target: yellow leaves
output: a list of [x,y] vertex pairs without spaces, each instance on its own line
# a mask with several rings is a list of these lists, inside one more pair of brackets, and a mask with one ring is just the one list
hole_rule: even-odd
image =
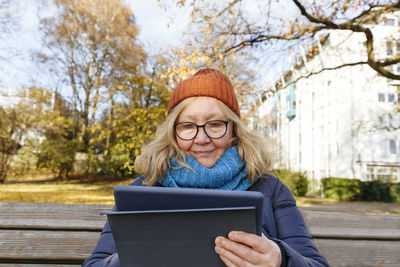
[[287,31],[287,35],[289,35],[289,36],[294,34],[296,25],[294,23],[290,25],[290,28],[288,32]]

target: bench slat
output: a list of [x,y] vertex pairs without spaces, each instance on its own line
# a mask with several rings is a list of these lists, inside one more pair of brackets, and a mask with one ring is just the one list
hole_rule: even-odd
[[112,210],[112,206],[108,205],[67,204],[39,203],[12,203],[0,202],[0,228],[39,229],[64,229],[101,230],[104,225],[105,220],[105,216],[99,214],[102,212]]
[[313,237],[321,237],[330,238],[334,237],[341,238],[367,239],[400,240],[400,215],[382,214],[358,214],[334,212],[310,211],[302,210],[302,214]]
[[5,262],[5,259],[11,260],[22,261],[30,260],[34,261],[41,260],[60,260],[68,262],[81,262],[91,254],[99,238],[100,232],[62,231],[46,231],[24,230],[0,230],[0,262]]
[[[19,231],[0,230],[0,240],[7,240],[7,244],[0,242],[0,262],[4,262],[4,259],[19,261],[27,261],[31,260],[35,262],[39,260],[64,260],[81,262],[91,254],[100,234],[95,232],[53,231],[31,231],[27,230]],[[315,239],[316,244],[321,252],[328,260],[332,266],[400,266],[400,242],[386,241],[343,240],[319,239]]]
[[400,229],[373,229],[375,230],[367,229],[343,228],[339,228],[331,229],[333,228],[313,227],[309,227],[309,230],[313,237],[314,238],[323,238],[330,239],[328,238],[337,239],[354,239],[377,240],[395,240],[400,241]]
[[[1,267],[28,267],[43,266],[43,263],[35,264],[26,264],[18,263],[20,264],[10,263],[1,263]],[[78,264],[55,264],[47,265],[45,266],[58,267],[74,267],[81,266],[81,263],[76,263]]]
[[311,211],[300,209],[305,220],[310,227],[316,226],[320,227],[329,228],[350,228],[377,229],[400,229],[400,215],[394,214],[371,214],[349,213],[334,212],[318,211]]
[[[75,229],[100,231],[105,223],[105,217],[99,214],[104,211],[111,210],[111,205],[64,204],[34,203],[10,203],[0,202],[0,228],[37,229],[62,229],[60,230]],[[303,215],[307,225],[313,237],[326,238],[336,237],[341,238],[368,239],[385,239],[400,240],[400,222],[399,215],[361,214],[357,214],[333,212],[313,211],[300,209]]]
[[319,239],[315,239],[316,245],[323,256],[327,259],[331,266],[363,266],[367,267],[369,266],[373,267],[380,266],[400,266],[400,242],[396,241],[376,241],[354,240],[341,240]]
[[[91,254],[97,242],[106,218],[99,213],[113,209],[111,205],[63,204],[35,203],[10,203],[0,202],[0,266],[35,266],[47,264],[54,266],[77,266]],[[309,229],[320,251],[328,260],[332,266],[400,266],[400,215],[362,214],[320,211],[300,208]]]

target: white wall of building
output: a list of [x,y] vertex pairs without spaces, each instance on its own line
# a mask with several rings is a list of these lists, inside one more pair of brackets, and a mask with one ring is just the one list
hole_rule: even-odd
[[[264,102],[257,108],[260,121],[277,111],[273,117],[277,125],[276,130],[269,124],[263,123],[267,129],[262,131],[277,142],[278,167],[285,167],[295,170],[306,171],[310,178],[319,179],[327,177],[357,178],[363,180],[381,179],[400,182],[400,130],[393,130],[381,129],[390,122],[400,129],[400,116],[384,120],[380,119],[393,111],[395,107],[394,103],[399,100],[398,81],[392,81],[380,76],[366,64],[327,71],[300,80],[294,85],[290,85],[274,94],[270,94]],[[344,31],[330,31],[328,42],[321,46],[318,54],[306,62],[301,69],[293,71],[295,78],[309,71],[318,70],[322,67],[332,67],[345,63],[366,60],[365,52],[362,44],[365,40],[362,34],[353,33]],[[400,20],[395,22],[393,26],[374,26],[373,30],[376,35],[375,46],[379,51],[378,55],[385,56],[387,36],[400,42]],[[292,89],[296,95],[295,108],[296,115],[289,120],[286,115],[289,108],[287,98]],[[397,53],[395,44],[393,53]]]
[[19,88],[13,87],[0,87],[0,106],[3,107],[13,106],[15,105],[23,99],[23,90]]

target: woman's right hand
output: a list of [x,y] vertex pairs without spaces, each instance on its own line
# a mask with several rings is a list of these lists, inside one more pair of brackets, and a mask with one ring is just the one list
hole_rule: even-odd
[[244,267],[248,266],[279,267],[281,264],[282,258],[280,249],[278,245],[264,235],[260,236],[257,235],[239,231],[233,231],[228,234],[228,238],[219,236],[215,239],[215,250],[225,264],[230,267]]

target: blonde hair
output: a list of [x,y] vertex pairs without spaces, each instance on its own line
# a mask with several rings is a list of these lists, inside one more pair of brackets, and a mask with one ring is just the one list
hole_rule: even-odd
[[[157,129],[155,138],[143,148],[143,152],[135,159],[135,171],[144,175],[144,184],[149,185],[153,185],[157,182],[158,178],[164,178],[169,166],[169,159],[175,157],[180,164],[188,167],[185,158],[185,153],[179,148],[175,138],[174,128],[174,124],[179,115],[189,104],[195,100],[195,97],[190,97],[180,102],[171,112],[166,119]],[[248,170],[247,175],[250,182],[253,182],[257,175],[261,176],[268,171],[271,164],[271,157],[268,149],[269,145],[264,137],[251,131],[229,107],[220,101],[216,99],[218,106],[227,118],[233,122],[233,133],[232,146],[237,145],[240,157],[247,165]]]

